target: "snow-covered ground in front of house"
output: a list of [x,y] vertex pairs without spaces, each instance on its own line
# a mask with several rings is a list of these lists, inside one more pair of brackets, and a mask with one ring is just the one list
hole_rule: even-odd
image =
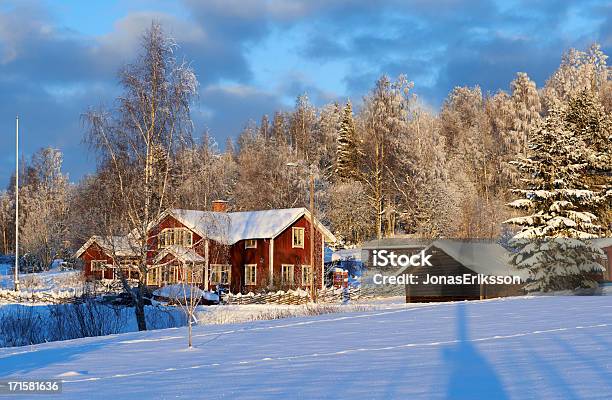
[[188,299],[192,297],[197,298],[203,298],[210,301],[219,301],[219,297],[218,294],[208,291],[204,291],[196,286],[189,284],[181,284],[167,285],[159,288],[153,292],[153,295],[164,298],[178,300]]
[[[231,305],[215,306],[211,307],[203,306],[198,307],[195,313],[196,318],[200,324],[230,324],[241,323],[264,320],[276,320],[286,318],[301,317],[324,314],[329,314],[341,312],[350,312],[384,310],[389,310],[408,307],[405,303],[405,297],[391,297],[350,302],[348,305],[334,304],[322,304],[290,305],[268,304]],[[428,306],[425,304],[413,304],[409,307]]]
[[[55,265],[48,271],[36,273],[24,273],[20,274],[19,278],[22,290],[27,291],[47,292],[62,291],[73,291],[82,286],[83,279],[81,271],[64,271],[60,270],[59,265]],[[2,264],[0,267],[0,289],[13,289],[14,281],[12,265]]]
[[203,325],[194,327],[194,349],[186,350],[186,328],[181,328],[89,338],[17,348],[0,349],[0,376],[23,379],[64,379],[63,394],[44,398],[81,399],[177,398],[182,399],[223,398],[311,398],[440,399],[444,398],[499,399],[607,399],[612,396],[612,304],[610,296],[530,297],[399,307],[371,311],[226,325]]

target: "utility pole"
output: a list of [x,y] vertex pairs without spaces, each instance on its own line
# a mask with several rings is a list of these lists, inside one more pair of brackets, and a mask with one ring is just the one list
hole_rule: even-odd
[[[310,201],[309,210],[311,215],[310,228],[310,269],[311,291],[311,298],[314,303],[317,299],[317,291],[315,281],[314,251],[315,233],[315,216],[314,193],[314,176],[313,167],[312,165],[308,167],[310,186]],[[292,167],[299,168],[300,164],[290,162],[285,165]]]
[[19,118],[17,115],[16,120],[16,151],[15,155],[16,159],[15,182],[15,197],[16,201],[15,206],[15,255],[14,278],[14,291],[20,291],[19,278]]
[[314,175],[311,170],[310,175],[310,211],[311,215],[310,232],[310,258],[311,280],[311,295],[314,302],[318,301],[317,300],[317,295],[315,278],[314,253],[315,229],[315,219],[314,196]]

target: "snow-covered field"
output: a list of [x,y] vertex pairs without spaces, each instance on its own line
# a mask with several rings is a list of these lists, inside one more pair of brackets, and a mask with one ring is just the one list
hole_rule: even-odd
[[[48,271],[36,273],[22,273],[20,276],[20,282],[22,290],[27,291],[47,292],[60,291],[74,291],[83,286],[83,280],[81,271],[62,271],[55,266]],[[12,265],[0,264],[0,288],[8,289],[12,289],[14,284],[12,269]]]
[[181,328],[89,338],[17,348],[0,349],[0,376],[24,379],[64,379],[64,393],[56,398],[78,399],[171,398],[378,398],[439,399],[443,398],[496,399],[612,399],[612,302],[609,297],[557,297],[522,298],[400,307],[371,311],[225,325],[199,326],[194,329],[194,349],[186,350],[186,329]]

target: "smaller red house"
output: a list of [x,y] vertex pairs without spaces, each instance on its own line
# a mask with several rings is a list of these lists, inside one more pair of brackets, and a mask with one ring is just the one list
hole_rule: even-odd
[[[216,202],[212,211],[171,209],[162,214],[156,223],[151,226],[147,236],[147,285],[156,287],[181,282],[193,282],[206,289],[214,289],[218,285],[229,287],[232,292],[244,292],[275,289],[310,288],[314,274],[314,284],[323,287],[324,243],[336,241],[334,235],[318,221],[314,220],[314,262],[311,266],[310,230],[312,219],[310,212],[304,208],[279,209],[243,212],[225,212],[224,202]],[[86,276],[92,279],[117,279],[116,268],[120,267],[133,275],[136,253],[134,244],[124,237],[116,237],[111,240],[104,240],[99,237],[93,237],[75,255],[84,261]],[[112,248],[123,250],[113,253]],[[116,254],[117,261],[113,260],[112,254]]]
[[129,240],[129,236],[113,236],[109,237],[93,236],[75,253],[74,257],[83,260],[84,264],[84,270],[86,277],[97,280],[102,279],[118,279],[118,272],[115,267],[117,266],[123,269],[125,276],[132,280],[138,280],[139,274],[139,269],[134,266],[138,264],[137,242],[133,240]]

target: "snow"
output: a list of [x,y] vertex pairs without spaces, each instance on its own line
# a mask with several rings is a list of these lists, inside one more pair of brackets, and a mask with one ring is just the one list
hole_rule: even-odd
[[489,275],[507,275],[510,273],[521,276],[526,280],[527,274],[523,271],[513,270],[509,264],[509,256],[508,251],[498,244],[490,242],[450,240],[436,240],[431,245],[442,250],[447,254],[465,266],[478,273]]
[[612,341],[612,319],[610,297],[575,296],[511,298],[472,302],[418,305],[370,311],[228,325],[194,327],[194,349],[187,350],[186,328],[131,333],[43,344],[21,348],[0,349],[0,371],[3,378],[36,379],[60,379],[64,381],[62,394],[44,398],[81,399],[102,399],[173,398],[184,399],[219,398],[325,398],[344,399],[367,398],[378,399],[399,398],[422,399],[466,398],[475,399],[604,399],[612,395]]
[[361,261],[362,257],[362,248],[351,248],[349,249],[341,249],[333,252],[331,260],[333,261],[346,260],[354,260]]
[[131,234],[124,236],[113,236],[107,237],[97,236],[93,236],[74,254],[74,258],[78,258],[84,252],[95,242],[108,254],[114,254],[125,257],[134,256],[138,255],[136,249],[138,248],[138,244]]
[[180,283],[182,284],[167,285],[156,290],[153,293],[154,296],[170,299],[181,299],[194,297],[199,298],[204,298],[207,300],[216,301],[220,300],[217,294],[201,290],[201,289],[196,286]]
[[[500,276],[515,275],[526,281],[528,274],[525,270],[517,270],[510,265],[509,258],[511,254],[499,244],[489,241],[440,239],[432,242],[425,250],[428,255],[432,247],[438,248],[463,265],[477,273],[485,275],[498,275]],[[407,267],[403,267],[394,273],[397,274],[404,273]]]
[[[74,270],[64,271],[60,270],[59,266],[54,262],[55,267],[48,271],[37,273],[20,273],[21,288],[23,292],[31,293],[32,292],[48,293],[71,292],[74,296],[74,291],[82,286],[82,276],[81,271]],[[0,277],[0,289],[13,289],[14,283],[12,265],[0,265],[0,271],[2,274]]]

